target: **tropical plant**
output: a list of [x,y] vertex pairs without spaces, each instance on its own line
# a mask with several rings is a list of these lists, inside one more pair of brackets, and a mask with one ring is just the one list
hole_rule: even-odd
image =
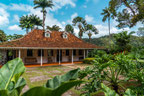
[[26,33],[28,34],[29,29],[32,28],[33,28],[34,24],[32,23],[31,22],[30,18],[27,14],[26,16],[22,16],[20,19],[20,25],[19,26],[23,29],[27,28],[26,29]]
[[46,13],[47,13],[46,8],[49,7],[47,8],[52,8],[54,6],[52,1],[50,0],[34,0],[34,5],[35,5],[34,9],[38,8],[42,8],[41,12],[43,13],[43,30],[45,30],[45,25]]
[[20,96],[20,94],[23,88],[26,84],[26,83],[25,79],[21,77],[24,72],[25,72],[25,68],[23,63],[21,59],[19,58],[17,58],[13,60],[11,61],[10,61],[4,65],[3,66],[0,70],[0,74],[1,72],[0,77],[0,96]]
[[115,45],[113,48],[114,48],[113,52],[115,49],[115,52],[130,51],[131,47],[132,46],[128,43],[130,43],[130,39],[132,35],[134,32],[127,33],[129,32],[126,31],[122,31],[124,32],[119,33],[114,36],[115,42],[114,41]]
[[74,29],[72,25],[68,24],[65,26],[65,31],[70,33],[74,34]]
[[82,38],[83,34],[85,31],[85,27],[87,24],[84,18],[77,16],[79,17],[75,17],[72,22],[74,26],[78,26],[79,30],[79,34],[80,40]]
[[91,42],[91,36],[94,34],[92,33],[97,34],[98,34],[98,31],[96,27],[91,24],[87,24],[85,27],[85,31],[87,32],[89,38],[89,42]]
[[39,95],[44,96],[60,96],[65,92],[71,88],[83,82],[80,80],[75,80],[79,77],[78,76],[79,69],[74,69],[76,70],[71,70],[71,71],[61,76],[57,76],[52,79],[48,80],[46,84],[45,83],[44,87],[36,87],[29,90],[25,93],[24,94],[23,96],[37,96],[35,95],[41,96]]
[[4,42],[7,41],[6,35],[3,30],[0,30],[0,42]]
[[36,25],[38,29],[38,26],[42,26],[42,20],[38,17],[36,17],[38,16],[33,14],[29,16],[31,23],[32,24],[33,24],[32,28],[30,29],[33,29]]
[[[135,26],[138,22],[143,23],[144,23],[144,9],[143,11],[144,7],[144,0],[110,0],[109,3],[109,9],[112,10],[112,14],[117,17],[117,21],[120,23],[116,26],[120,28],[127,27],[131,27]],[[114,14],[116,13],[117,15]]]
[[111,17],[113,20],[114,18],[115,13],[114,15],[112,14],[110,9],[106,7],[107,8],[103,9],[103,13],[101,13],[101,15],[105,15],[104,16],[102,20],[104,23],[108,18],[108,24],[109,32],[109,36],[111,36],[110,27],[110,21]]
[[65,74],[61,76],[56,76],[52,79],[48,80],[46,84],[43,86],[35,87],[29,90],[23,94],[21,93],[22,90],[26,84],[26,83],[25,79],[21,77],[24,72],[25,72],[25,68],[23,63],[21,59],[20,58],[16,58],[16,59],[10,61],[4,65],[3,66],[0,70],[0,96],[20,96],[22,94],[22,96],[60,96],[65,92],[71,88],[77,85],[82,83],[84,81],[78,80],[77,81],[78,75],[78,73],[80,69],[76,69],[72,70]]
[[[119,95],[113,90],[112,90],[108,87],[102,83],[101,86],[103,91],[105,95],[106,96],[121,96]],[[137,94],[132,90],[131,89],[127,89],[123,95],[124,96],[137,96]]]
[[47,30],[48,29],[51,31],[60,31],[61,29],[59,26],[55,25],[51,26],[53,27],[47,26]]
[[[88,82],[86,82],[84,86],[82,88],[83,93],[89,96],[90,96],[91,93],[95,92],[99,92],[101,89],[101,83],[106,82],[107,82],[108,86],[112,87],[113,91],[114,89],[116,93],[120,95],[123,94],[120,91],[120,89],[126,90],[125,89],[123,85],[125,82],[129,82],[124,79],[126,78],[120,78],[121,76],[123,77],[127,76],[127,74],[134,70],[136,67],[135,61],[134,63],[132,59],[128,56],[123,54],[116,55],[104,54],[106,55],[102,55],[101,57],[96,55],[95,57],[94,64],[92,67],[87,69],[87,71],[82,72],[82,75],[80,71],[80,79],[87,78]],[[84,73],[85,72],[87,73]]]

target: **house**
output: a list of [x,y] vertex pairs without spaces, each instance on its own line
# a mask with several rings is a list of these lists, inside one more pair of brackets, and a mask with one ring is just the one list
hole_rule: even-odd
[[[5,61],[8,61],[17,57],[19,57],[23,60],[24,64],[42,64],[47,63],[45,64],[57,62],[60,64],[62,63],[60,62],[69,62],[82,61],[87,55],[89,50],[94,49],[102,49],[102,47],[99,47],[93,44],[87,43],[73,35],[73,34],[65,32],[49,31],[48,30],[45,32],[42,30],[34,29],[34,30],[30,32],[22,38],[6,42],[2,43],[0,43],[0,51]],[[0,61],[1,63],[2,61],[2,60]]]

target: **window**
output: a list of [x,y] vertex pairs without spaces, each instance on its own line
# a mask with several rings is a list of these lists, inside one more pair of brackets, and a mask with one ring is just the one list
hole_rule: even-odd
[[66,56],[69,56],[69,50],[66,50]]
[[79,50],[79,55],[83,55],[83,51],[81,50]]
[[73,50],[73,55],[76,56],[76,50]]
[[[38,52],[38,56],[41,56],[41,49],[39,49]],[[42,50],[42,56],[44,56],[44,50]]]
[[67,38],[68,37],[67,34],[63,34],[63,38]]
[[53,50],[48,50],[48,56],[53,56]]
[[33,56],[33,50],[29,49],[27,51],[27,56]]
[[45,37],[50,37],[50,33],[46,32],[45,33]]

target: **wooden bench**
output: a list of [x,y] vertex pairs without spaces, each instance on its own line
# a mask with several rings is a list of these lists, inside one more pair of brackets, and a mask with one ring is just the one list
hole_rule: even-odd
[[33,57],[31,58],[25,58],[25,63],[37,63],[37,59]]

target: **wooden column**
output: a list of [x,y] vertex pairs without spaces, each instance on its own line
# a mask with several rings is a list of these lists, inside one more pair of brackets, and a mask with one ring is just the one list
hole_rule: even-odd
[[72,51],[72,65],[73,63],[73,49]]
[[19,48],[19,58],[21,58],[21,50]]
[[42,52],[42,48],[41,50],[41,66],[43,65],[43,61]]

